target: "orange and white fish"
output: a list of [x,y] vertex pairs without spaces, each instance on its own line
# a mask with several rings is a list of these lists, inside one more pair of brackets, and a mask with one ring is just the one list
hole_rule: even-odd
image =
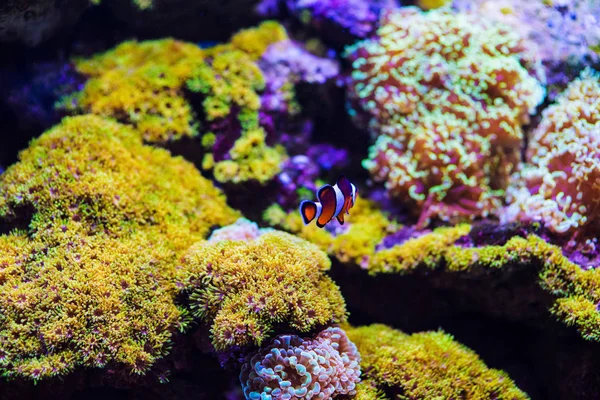
[[344,223],[344,213],[349,214],[349,210],[355,203],[358,190],[347,178],[341,176],[334,186],[327,184],[321,187],[317,192],[317,202],[305,200],[301,202],[299,209],[305,225],[308,225],[312,220],[316,218],[316,225],[320,228],[322,228],[335,217],[342,226]]

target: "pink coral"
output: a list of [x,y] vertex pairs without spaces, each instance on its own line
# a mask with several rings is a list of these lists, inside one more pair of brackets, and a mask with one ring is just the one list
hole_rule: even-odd
[[271,228],[259,228],[257,224],[245,218],[240,218],[235,223],[215,230],[211,235],[208,240],[215,243],[227,240],[231,241],[238,240],[253,240],[268,232],[273,231]]
[[514,181],[508,192],[511,203],[502,216],[506,220],[526,220],[541,221],[550,229],[559,233],[572,232],[581,227],[598,231],[597,224],[600,220],[600,75],[588,69],[583,72],[580,78],[572,82],[564,93],[560,95],[556,104],[544,110],[542,122],[534,130],[527,154],[528,164],[514,176]]
[[352,395],[356,393],[355,388],[360,379],[359,355],[356,346],[349,340],[342,328],[332,327],[321,332],[313,339],[303,339],[295,335],[278,335],[270,345],[261,349],[244,364],[240,376],[246,399],[329,399],[341,395]]
[[407,202],[420,214],[420,225],[426,225],[431,217],[454,221],[488,215],[500,206],[503,192],[510,176],[520,159],[522,126],[543,98],[544,92],[540,83],[528,73],[520,60],[529,60],[525,44],[504,26],[467,14],[457,14],[447,10],[437,10],[423,13],[413,6],[383,13],[377,38],[361,42],[349,48],[346,55],[352,62],[350,96],[355,106],[350,113],[359,117],[366,116],[370,130],[377,140],[364,164],[377,181],[384,181],[390,194]]

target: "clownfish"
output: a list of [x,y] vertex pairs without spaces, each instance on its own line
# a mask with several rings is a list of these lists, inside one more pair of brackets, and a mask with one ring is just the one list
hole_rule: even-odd
[[356,201],[357,189],[347,178],[341,176],[334,186],[327,184],[321,187],[317,192],[317,197],[318,201],[310,201],[306,200],[301,202],[299,209],[305,225],[308,225],[312,220],[316,218],[316,225],[320,228],[322,228],[335,217],[342,226],[344,223],[344,212],[349,215],[349,209],[352,208]]

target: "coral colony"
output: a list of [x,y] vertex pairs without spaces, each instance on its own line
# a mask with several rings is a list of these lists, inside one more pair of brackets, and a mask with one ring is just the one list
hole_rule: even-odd
[[15,0],[0,6],[0,39],[10,55],[0,69],[0,266],[0,399],[79,399],[124,393],[124,398],[264,400],[325,399],[597,399],[600,385],[600,3],[592,0],[462,1],[327,0],[197,1],[168,0],[31,2]]

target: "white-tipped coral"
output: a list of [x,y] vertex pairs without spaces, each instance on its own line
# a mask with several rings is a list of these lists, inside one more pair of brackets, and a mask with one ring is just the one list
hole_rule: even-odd
[[303,339],[295,335],[278,335],[269,346],[261,349],[242,366],[240,378],[246,399],[279,399],[283,400],[300,399],[329,399],[341,395],[354,395],[356,385],[360,380],[359,354],[356,347],[341,328],[333,327],[320,332],[314,339]]
[[518,220],[540,221],[555,232],[563,233],[585,225],[589,227],[591,222],[600,219],[600,75],[589,69],[583,72],[580,78],[572,82],[564,93],[558,98],[557,103],[544,111],[542,121],[533,133],[527,155],[528,164],[513,177],[513,183],[508,192],[508,199],[511,203],[502,216],[505,221]]

